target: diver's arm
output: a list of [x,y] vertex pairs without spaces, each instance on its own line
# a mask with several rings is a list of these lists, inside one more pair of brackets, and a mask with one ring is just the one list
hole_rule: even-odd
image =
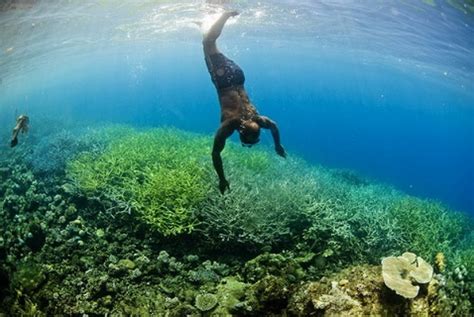
[[225,11],[221,16],[212,26],[208,31],[203,40],[203,42],[215,42],[220,35],[222,31],[227,20],[231,17],[237,16],[240,13],[236,11]]
[[219,188],[222,194],[224,193],[226,189],[229,189],[229,184],[225,178],[223,167],[222,159],[220,154],[224,148],[226,140],[233,132],[236,128],[236,120],[227,120],[222,123],[215,136],[212,154],[212,158],[214,167],[219,178]]
[[257,120],[257,122],[261,128],[270,129],[274,141],[275,149],[276,153],[282,157],[286,157],[286,153],[283,147],[280,142],[280,137],[278,128],[275,122],[269,118],[265,116],[259,116]]

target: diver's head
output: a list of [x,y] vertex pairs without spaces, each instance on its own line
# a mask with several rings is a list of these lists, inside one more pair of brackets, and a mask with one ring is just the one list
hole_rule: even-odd
[[29,122],[29,117],[25,115],[20,115],[17,119],[17,121],[23,124],[28,124]]
[[17,124],[16,128],[19,129],[24,133],[28,132],[29,126],[28,128],[29,122],[29,117],[25,115],[20,115],[17,119]]
[[250,147],[253,145],[259,142],[260,131],[260,127],[255,121],[251,120],[246,120],[241,123],[239,130],[239,136],[243,147],[244,146]]

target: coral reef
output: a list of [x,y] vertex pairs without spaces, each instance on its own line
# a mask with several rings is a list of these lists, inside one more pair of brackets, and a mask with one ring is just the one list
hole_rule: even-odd
[[[0,153],[0,314],[25,316],[78,315],[197,316],[236,316],[445,315],[468,316],[473,314],[474,278],[474,236],[470,231],[472,219],[434,202],[407,196],[391,188],[373,183],[349,171],[336,171],[309,165],[297,158],[279,159],[267,148],[249,151],[229,142],[224,152],[231,192],[223,196],[219,194],[210,159],[211,138],[172,129],[135,130],[129,127],[112,126],[107,128],[47,131],[48,140],[42,140],[34,131],[14,150]],[[438,263],[432,281],[420,288],[419,296],[410,300],[398,295],[384,285],[380,262],[383,256],[402,253],[408,249],[431,263]],[[53,140],[64,140],[65,153],[45,154]],[[35,162],[31,157],[50,159],[51,165]]]
[[57,133],[39,140],[33,147],[27,158],[28,163],[30,164],[33,172],[48,175],[56,173],[64,173],[66,162],[82,152],[86,152],[93,151],[96,146],[97,139],[78,137],[82,132],[74,132],[64,130]]

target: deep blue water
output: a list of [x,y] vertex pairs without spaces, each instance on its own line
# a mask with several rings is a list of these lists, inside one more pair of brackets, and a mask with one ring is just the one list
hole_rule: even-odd
[[[240,65],[246,73],[246,88],[259,111],[278,122],[283,144],[291,155],[300,155],[312,162],[330,167],[353,169],[378,181],[390,184],[410,194],[437,199],[456,209],[474,213],[474,59],[473,14],[454,8],[443,1],[435,1],[436,7],[419,1],[334,1],[278,1],[255,4],[241,0],[232,5],[241,11],[241,17],[228,25],[219,41],[221,50]],[[147,1],[142,5],[125,2],[120,6],[70,5],[39,5],[30,9],[0,12],[0,47],[3,53],[0,67],[4,70],[0,87],[0,121],[2,128],[10,129],[15,110],[29,113],[33,130],[36,118],[47,116],[74,121],[124,122],[142,126],[173,125],[183,129],[212,134],[219,125],[219,105],[203,60],[199,30],[189,21],[202,19],[208,12],[217,12],[220,8],[195,1],[170,5]],[[271,135],[265,132],[261,143],[271,145]]]

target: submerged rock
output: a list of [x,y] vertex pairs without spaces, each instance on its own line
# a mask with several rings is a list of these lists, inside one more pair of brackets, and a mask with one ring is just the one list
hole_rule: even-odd
[[374,266],[356,266],[327,277],[323,277],[320,281],[303,284],[290,298],[288,306],[289,316],[375,316],[396,315],[401,312],[404,305],[402,300],[387,293],[382,280],[380,267]]
[[453,315],[468,316],[469,309],[462,296],[446,293],[447,286],[451,292],[454,288],[449,286],[445,276],[439,274],[434,276],[429,283],[425,291],[415,298],[409,300],[397,295],[386,287],[382,275],[382,270],[381,266],[359,265],[341,271],[322,278],[318,281],[303,284],[291,296],[287,309],[288,316],[414,316],[449,316]]
[[350,296],[343,290],[338,286],[338,282],[334,281],[331,284],[331,289],[328,294],[321,295],[321,296],[312,300],[312,303],[317,310],[323,310],[327,311],[329,315],[336,314],[346,311],[350,311],[356,314],[362,314],[361,303]]
[[260,311],[264,311],[270,309],[271,312],[276,313],[281,313],[282,310],[287,307],[289,297],[290,293],[288,282],[284,278],[271,275],[268,275],[254,284],[252,288],[254,289],[255,295],[261,307]]

